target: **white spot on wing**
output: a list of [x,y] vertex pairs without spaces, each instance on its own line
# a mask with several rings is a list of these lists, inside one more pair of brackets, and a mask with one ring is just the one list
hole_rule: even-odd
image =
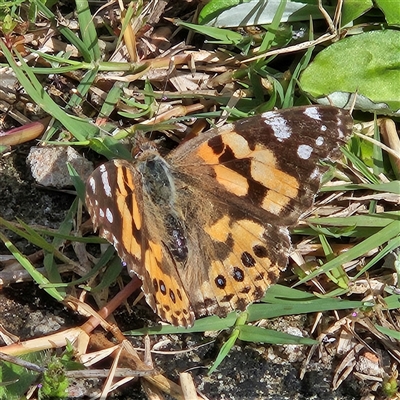
[[101,177],[103,185],[104,190],[107,197],[111,197],[112,196],[111,189],[109,181],[109,176],[107,171],[102,165],[100,168],[101,173]]
[[100,207],[99,212],[100,217],[104,218],[104,214],[105,216],[103,209],[101,208]]
[[305,160],[309,159],[313,149],[311,146],[307,145],[299,145],[298,150],[297,148],[297,153],[300,158]]
[[304,114],[311,118],[315,120],[321,120],[321,116],[320,112],[319,112],[317,107],[308,107],[304,110]]
[[92,177],[90,177],[89,181],[89,185],[93,193],[95,193],[96,189],[96,182],[94,178]]
[[275,137],[281,142],[291,136],[292,132],[291,128],[289,127],[287,123],[288,121],[284,118],[280,116],[276,113],[272,113],[272,117],[270,112],[268,112],[261,115],[263,116],[261,117],[265,118],[265,122],[268,126],[272,128]]
[[113,233],[112,238],[112,240],[114,244],[114,246],[115,246],[119,245],[119,241]]
[[320,136],[316,139],[316,140],[315,142],[317,146],[319,146],[323,145],[324,141],[324,138]]
[[313,180],[320,177],[320,175],[321,175],[319,170],[317,166],[312,172],[310,176],[310,179]]
[[327,131],[327,126],[325,125],[321,125],[320,130],[324,132]]
[[106,210],[106,216],[107,220],[111,223],[113,223],[113,215],[110,209],[108,207]]

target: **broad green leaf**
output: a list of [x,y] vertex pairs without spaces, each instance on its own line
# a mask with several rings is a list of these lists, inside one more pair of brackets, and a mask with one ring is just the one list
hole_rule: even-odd
[[[272,22],[281,2],[280,0],[273,0],[265,1],[253,0],[245,2],[241,1],[225,1],[215,0],[208,3],[202,10],[199,16],[199,22],[205,24],[217,27],[231,27],[261,25],[273,23]],[[288,1],[282,17],[281,22],[294,21],[309,21],[310,16],[314,19],[322,19],[324,18],[318,7],[316,0],[305,0],[301,1]],[[332,16],[334,12],[334,7],[324,7]]]
[[399,1],[389,0],[375,0],[375,2],[376,6],[380,8],[384,14],[386,20],[389,25],[395,25],[400,26],[400,5]]
[[391,114],[400,113],[400,31],[389,30],[367,32],[344,39],[328,47],[317,55],[315,59],[303,73],[300,79],[301,89],[319,102],[329,104],[330,102],[342,107],[351,101],[350,96],[356,94],[355,107],[366,111],[375,110],[379,113]]
[[343,5],[342,12],[342,24],[343,26],[348,24],[352,21],[360,17],[374,6],[372,0],[346,0]]
[[40,375],[40,370],[46,358],[47,352],[42,351],[40,352],[32,352],[19,357],[19,359],[24,361],[30,366],[32,365],[38,369],[31,370],[22,365],[14,363],[3,361],[0,362],[0,399],[17,400],[26,399],[25,395],[29,388]]

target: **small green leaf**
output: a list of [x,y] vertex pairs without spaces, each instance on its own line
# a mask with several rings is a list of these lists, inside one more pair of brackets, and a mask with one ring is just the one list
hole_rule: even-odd
[[118,140],[112,137],[107,137],[102,138],[92,138],[90,141],[90,147],[98,153],[103,155],[109,159],[120,158],[128,160],[132,160],[132,156],[128,149]]
[[18,24],[16,21],[14,21],[10,14],[7,14],[4,18],[4,19],[1,25],[1,31],[6,35],[11,33]]

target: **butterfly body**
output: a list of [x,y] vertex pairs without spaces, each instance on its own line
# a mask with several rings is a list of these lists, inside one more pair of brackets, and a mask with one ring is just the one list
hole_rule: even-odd
[[222,317],[232,310],[244,310],[248,304],[261,298],[269,285],[274,282],[285,267],[290,249],[290,240],[287,228],[296,223],[301,215],[310,208],[319,186],[323,168],[318,165],[318,160],[327,158],[336,159],[341,155],[339,148],[351,134],[352,119],[347,113],[336,108],[311,106],[271,112],[243,120],[219,129],[211,130],[184,143],[163,158],[155,149],[143,151],[133,163],[122,160],[111,161],[100,167],[88,178],[86,200],[95,228],[99,228],[100,234],[113,244],[131,272],[137,274],[142,280],[147,302],[165,320],[175,325],[190,326],[198,316],[215,314]]

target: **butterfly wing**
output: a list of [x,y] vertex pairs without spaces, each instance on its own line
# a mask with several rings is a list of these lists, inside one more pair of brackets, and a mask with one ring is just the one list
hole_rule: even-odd
[[311,207],[325,168],[318,165],[320,159],[336,159],[341,156],[340,147],[350,136],[352,129],[352,119],[348,113],[333,107],[317,107],[311,106],[266,113],[262,115],[239,121],[222,129],[211,131],[179,147],[166,158],[173,168],[176,181],[180,181],[179,204],[184,204],[188,236],[189,255],[186,268],[179,268],[180,276],[196,316],[212,314],[223,316],[229,311],[237,309],[243,310],[250,302],[260,299],[269,285],[274,282],[286,266],[290,243],[287,227],[296,223],[299,217]]
[[344,144],[352,132],[352,120],[348,112],[331,106],[305,106],[265,113],[261,115],[241,120],[219,129],[210,131],[184,144],[171,153],[168,159],[178,172],[179,177],[213,198],[219,203],[223,202],[240,209],[244,209],[255,218],[281,226],[290,226],[296,223],[301,214],[309,209],[319,188],[322,174],[326,169],[318,164],[321,159],[337,160],[341,155],[340,146]]
[[148,303],[159,316],[175,325],[192,325],[194,317],[188,298],[171,256],[166,248],[163,229],[162,212],[153,210],[152,204],[143,197],[143,188],[146,184],[136,165],[123,160],[115,160],[102,165],[94,171],[88,179],[86,186],[86,204],[93,222],[94,228],[99,230],[100,235],[114,245],[120,257],[126,264],[129,272],[137,274],[143,283],[142,289]]

